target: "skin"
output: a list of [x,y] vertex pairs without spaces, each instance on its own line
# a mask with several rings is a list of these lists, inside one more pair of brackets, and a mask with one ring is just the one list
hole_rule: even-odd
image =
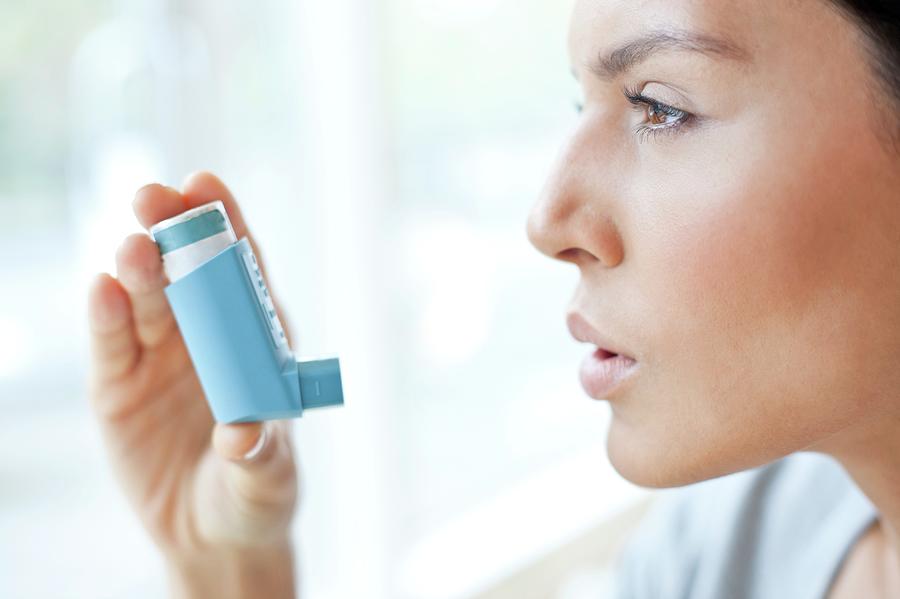
[[[900,158],[888,140],[898,124],[872,74],[858,29],[822,0],[741,2],[737,0],[580,0],[574,10],[568,39],[572,67],[583,94],[583,112],[526,224],[530,241],[547,256],[576,265],[582,275],[570,307],[638,363],[638,372],[609,399],[613,412],[607,443],[613,465],[628,480],[649,487],[679,486],[755,467],[803,449],[837,457],[884,516],[855,548],[833,589],[833,596],[900,596],[897,532],[900,528],[900,202]],[[615,75],[590,68],[597,57],[650,30],[679,28],[727,42],[730,52],[665,48]],[[696,116],[684,122],[625,100],[623,85]],[[634,134],[641,124],[658,126],[659,135]]]

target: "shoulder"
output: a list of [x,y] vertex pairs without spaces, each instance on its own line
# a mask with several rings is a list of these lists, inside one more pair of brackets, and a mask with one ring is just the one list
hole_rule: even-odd
[[861,526],[874,518],[874,509],[835,460],[821,454],[797,453],[764,466],[684,487],[659,491],[654,504],[618,560],[619,598],[655,597],[690,598],[783,596],[793,572],[806,572],[807,579],[792,582],[808,590],[819,584],[809,580],[809,572],[818,572],[827,583],[828,568],[842,553],[842,548]]

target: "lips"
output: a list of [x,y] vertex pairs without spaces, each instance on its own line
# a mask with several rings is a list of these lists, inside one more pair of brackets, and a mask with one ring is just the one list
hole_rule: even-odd
[[630,358],[620,355],[605,358],[601,357],[601,349],[585,357],[580,367],[580,383],[589,396],[595,399],[613,399],[623,387],[625,382],[632,378],[637,370],[637,362]]
[[611,339],[607,337],[591,326],[585,318],[579,312],[568,312],[566,319],[567,326],[573,338],[581,342],[595,345],[600,351],[598,357],[602,359],[620,355],[634,360],[633,356]]
[[638,362],[620,346],[591,326],[583,316],[576,312],[570,312],[566,319],[570,332],[576,340],[596,345],[597,349],[585,357],[581,364],[580,379],[582,386],[589,395],[595,399],[611,399],[622,391],[626,381],[633,379],[638,369]]

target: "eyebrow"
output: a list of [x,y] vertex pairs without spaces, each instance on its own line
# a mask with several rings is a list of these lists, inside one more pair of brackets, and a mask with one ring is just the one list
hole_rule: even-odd
[[671,50],[699,52],[710,56],[742,61],[749,61],[749,54],[745,49],[726,39],[679,29],[665,29],[652,31],[628,41],[606,54],[600,53],[593,62],[588,65],[591,72],[603,79],[611,79],[626,72],[652,55],[662,51]]

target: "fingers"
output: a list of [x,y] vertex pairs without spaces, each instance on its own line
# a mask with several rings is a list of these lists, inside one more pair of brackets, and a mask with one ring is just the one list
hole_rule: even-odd
[[88,317],[92,357],[92,374],[98,380],[103,381],[115,379],[126,375],[138,361],[140,353],[140,346],[133,326],[131,305],[127,293],[115,279],[106,273],[96,276],[90,287],[88,302]]
[[155,183],[143,187],[136,192],[133,204],[133,210],[141,225],[147,229],[161,221],[175,216],[185,211],[216,200],[223,202],[236,235],[239,239],[248,235],[248,228],[236,200],[224,183],[213,174],[201,171],[187,177],[181,193],[173,188]]
[[118,278],[123,288],[127,291],[132,309],[134,328],[137,338],[142,345],[151,348],[157,346],[175,327],[174,318],[163,290],[167,283],[158,249],[155,243],[145,234],[133,234],[126,238],[117,252],[116,259]]
[[136,192],[132,205],[135,215],[142,226],[147,229],[161,221],[175,216],[185,211],[188,207],[182,195],[174,188],[154,183],[141,188]]

